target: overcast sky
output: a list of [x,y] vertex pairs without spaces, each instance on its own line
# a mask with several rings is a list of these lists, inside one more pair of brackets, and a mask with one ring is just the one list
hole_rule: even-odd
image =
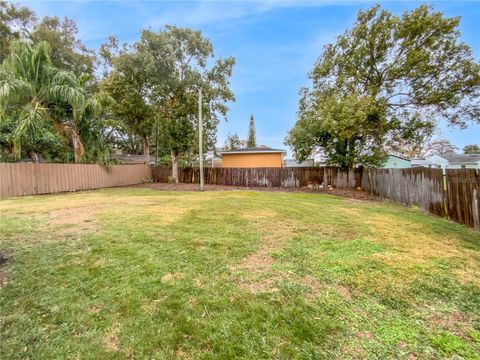
[[[47,15],[72,18],[77,22],[80,38],[88,47],[96,49],[111,35],[117,36],[121,42],[133,42],[138,39],[141,29],[148,28],[158,30],[166,24],[189,27],[200,30],[212,41],[217,56],[233,56],[237,59],[231,84],[237,100],[231,104],[227,122],[220,125],[218,136],[218,145],[223,145],[228,132],[237,132],[241,138],[246,138],[249,117],[252,113],[256,119],[257,143],[279,148],[286,148],[283,142],[288,130],[294,125],[298,100],[298,89],[309,84],[307,76],[325,44],[331,42],[353,24],[358,10],[370,7],[379,2],[357,1],[298,1],[230,2],[222,1],[182,2],[80,1],[72,2],[25,1],[21,3],[35,10],[39,16]],[[448,16],[461,16],[461,29],[463,40],[472,47],[475,59],[480,59],[480,38],[479,33],[480,1],[438,1],[431,3],[435,9],[443,12]],[[466,131],[441,125],[441,137],[447,138],[460,148],[467,144],[480,143],[480,125],[471,125]],[[382,3],[384,7],[397,14],[422,4],[414,1],[390,1]]]

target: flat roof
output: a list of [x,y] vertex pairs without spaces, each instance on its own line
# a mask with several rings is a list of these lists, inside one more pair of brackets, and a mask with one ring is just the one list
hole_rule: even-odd
[[286,150],[278,149],[274,149],[266,147],[251,147],[249,148],[244,148],[231,150],[223,151],[222,150],[221,154],[235,154],[254,153],[286,153]]

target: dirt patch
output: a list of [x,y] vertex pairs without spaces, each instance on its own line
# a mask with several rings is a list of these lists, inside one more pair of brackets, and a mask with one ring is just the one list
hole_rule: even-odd
[[275,221],[275,213],[257,212],[259,213],[244,215],[243,217],[256,227],[262,236],[262,241],[258,250],[245,258],[238,265],[233,268],[234,271],[240,271],[245,273],[245,275],[238,284],[242,289],[253,293],[277,291],[278,290],[274,285],[276,281],[282,278],[282,274],[279,271],[272,268],[276,261],[270,254],[277,252],[282,249],[289,238],[293,235],[294,225],[284,220],[280,221]]
[[351,300],[351,295],[350,291],[347,287],[339,285],[338,284],[335,288],[336,292],[342,296],[345,300]]
[[[347,189],[341,189],[335,188],[330,190],[322,189],[313,189],[308,187],[294,188],[270,187],[272,188],[262,187],[247,187],[220,185],[205,185],[205,191],[230,191],[234,190],[241,191],[249,190],[265,192],[289,192],[310,193],[335,195],[349,198],[352,201],[378,201],[378,198],[363,191],[359,191]],[[152,183],[148,184],[144,184],[131,186],[129,187],[139,187],[162,191],[200,191],[199,184],[186,184],[180,183],[176,185],[167,183]]]
[[290,220],[282,218],[277,218],[278,214],[274,211],[270,210],[262,210],[243,214],[242,217],[248,221],[250,225],[253,225],[261,235],[261,246],[253,253],[244,258],[239,264],[231,268],[232,272],[237,274],[235,281],[240,288],[253,294],[279,291],[280,282],[291,282],[303,284],[310,288],[310,296],[317,296],[324,286],[314,277],[310,275],[300,276],[290,272],[285,272],[275,267],[278,261],[274,254],[280,253],[287,243],[294,235],[298,229],[298,224]]
[[275,264],[279,261],[272,255],[282,250],[285,246],[288,240],[294,235],[297,225],[285,219],[275,221],[277,214],[269,209],[241,215],[257,228],[262,237],[261,246],[253,253],[243,259],[239,264],[231,269],[235,272],[239,272],[242,274],[236,282],[240,288],[251,293],[274,292],[279,291],[278,284],[283,281],[293,281],[308,286],[312,296],[316,296],[321,290],[323,286],[315,277],[308,275],[301,277],[292,273],[287,273],[275,268]]
[[366,350],[359,344],[351,344],[345,345],[343,346],[340,351],[342,355],[342,358],[347,359],[364,359],[368,358],[368,354]]
[[357,333],[357,336],[361,339],[371,339],[373,338],[373,334],[371,332],[367,331],[361,331]]
[[6,250],[0,250],[0,289],[8,283],[9,278],[9,274],[7,270],[7,265],[12,262],[13,257],[11,252]]
[[183,278],[185,274],[181,273],[167,273],[161,278],[161,282],[164,283],[171,283]]
[[119,347],[119,340],[118,336],[120,329],[119,330],[119,325],[118,323],[114,323],[111,330],[106,334],[104,341],[104,345],[107,350],[113,352],[118,351]]
[[106,205],[93,205],[62,209],[49,212],[47,215],[49,219],[47,225],[58,229],[62,233],[68,233],[72,230],[70,225],[75,225],[75,231],[95,231],[97,228],[97,223],[95,217],[98,213],[106,209]]
[[467,329],[471,327],[470,324],[469,318],[464,312],[460,311],[451,311],[453,312],[439,313],[435,313],[431,315],[427,318],[427,324],[433,329],[437,329],[442,328],[462,337],[468,340],[468,334]]
[[318,295],[318,294],[323,287],[323,285],[314,277],[310,275],[305,275],[301,280],[302,283],[308,286],[311,290],[311,295],[315,296]]

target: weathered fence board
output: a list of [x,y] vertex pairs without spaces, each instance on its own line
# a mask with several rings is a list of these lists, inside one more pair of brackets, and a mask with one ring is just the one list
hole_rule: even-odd
[[473,169],[450,169],[446,171],[446,184],[447,190],[445,195],[446,203],[446,209],[448,217],[454,221],[465,224],[476,229],[480,229],[480,171]]
[[[303,187],[310,184],[352,189],[360,188],[376,196],[408,206],[417,206],[426,211],[441,217],[445,217],[462,224],[480,229],[480,171],[472,169],[447,170],[445,175],[441,169],[431,168],[387,169],[365,169],[361,168],[346,170],[333,167],[314,167],[310,168],[205,168],[205,184],[253,187]],[[179,182],[184,183],[199,183],[199,168],[185,168],[179,170]],[[156,182],[167,182],[171,174],[171,168],[154,168],[153,172]]]
[[144,179],[152,176],[152,169],[145,165],[114,165],[108,170],[96,164],[45,164],[23,163],[0,163],[0,197],[55,193],[93,189],[98,188],[131,185],[142,183]]
[[408,206],[416,205],[423,209],[436,215],[443,216],[445,212],[443,194],[443,174],[441,169],[429,168],[412,168],[408,169],[369,169],[365,171],[364,176],[368,181],[368,185],[363,181],[363,188],[374,195],[383,198]]
[[[324,168],[315,167],[307,168],[309,167],[296,168],[291,167],[287,168],[205,168],[204,173],[205,183],[215,185],[239,186],[254,187],[301,187],[306,186],[310,183],[319,185],[323,182],[324,172]],[[179,182],[184,183],[199,183],[199,168],[179,168]],[[171,169],[159,167],[154,169],[154,176],[157,182],[167,182],[171,174]]]
[[[323,183],[327,184],[340,188],[349,188],[353,189],[361,186],[362,169],[355,169],[345,170],[334,167],[286,167],[284,168],[205,168],[204,173],[205,183],[215,185],[258,187],[303,187],[309,184],[319,185]],[[179,168],[179,182],[184,183],[199,183],[199,168]],[[154,169],[154,176],[157,182],[167,182],[171,174],[171,169],[163,167],[158,167]]]

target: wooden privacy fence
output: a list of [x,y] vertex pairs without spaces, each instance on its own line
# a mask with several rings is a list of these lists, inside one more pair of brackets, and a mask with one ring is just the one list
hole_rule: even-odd
[[[354,188],[361,187],[362,169],[356,169],[344,170],[334,167],[286,167],[284,168],[205,168],[204,173],[205,183],[213,185],[239,186],[254,187],[303,187],[309,184],[314,184],[319,185],[325,182],[325,178],[329,184],[339,188]],[[179,168],[179,182],[184,183],[199,183],[199,168]],[[164,167],[158,167],[153,170],[155,181],[160,182],[168,182],[171,175],[171,169]]]
[[442,216],[445,211],[443,200],[443,174],[442,169],[420,168],[400,169],[371,169],[365,170],[362,180],[362,188],[372,194],[404,205],[410,206],[415,205],[431,213]]
[[131,185],[142,183],[144,179],[152,176],[152,169],[146,165],[114,165],[108,170],[101,166],[96,164],[45,164],[23,163],[0,163],[0,197],[55,193],[84,190],[108,187]]
[[[415,205],[430,213],[450,219],[473,228],[480,229],[480,171],[473,169],[448,170],[444,173],[442,169],[426,168],[392,169],[365,169],[361,168],[346,170],[333,167],[287,168],[205,168],[205,184],[256,187],[303,187],[309,184],[322,184],[340,188],[356,189],[360,187],[364,190],[376,196],[401,204],[409,206]],[[179,183],[199,183],[199,168],[179,168]],[[153,169],[154,179],[158,182],[168,182],[171,172],[170,168],[158,167]]]
[[[374,195],[408,206],[415,205],[433,214],[444,217],[476,229],[480,229],[480,170],[470,169],[447,170],[424,168],[396,169],[355,169],[345,170],[333,167],[325,167],[293,168],[205,168],[205,184],[256,187],[303,187],[311,184],[353,189],[361,188]],[[96,164],[44,164],[22,163],[0,163],[0,197],[54,193],[139,184],[153,175],[156,182],[168,182],[172,169],[158,167],[153,169],[145,165],[116,165],[108,170]],[[179,170],[179,181],[183,183],[199,183],[199,168],[185,168]]]
[[480,230],[480,170],[470,169],[452,169],[446,171],[446,184],[447,190],[444,199],[446,207],[446,211],[449,218],[459,223],[465,224],[470,227]]
[[362,188],[373,195],[408,206],[415,205],[431,213],[480,230],[480,170],[472,169],[447,169],[444,173],[443,169],[417,168],[408,169],[369,169],[364,171],[362,179]]

